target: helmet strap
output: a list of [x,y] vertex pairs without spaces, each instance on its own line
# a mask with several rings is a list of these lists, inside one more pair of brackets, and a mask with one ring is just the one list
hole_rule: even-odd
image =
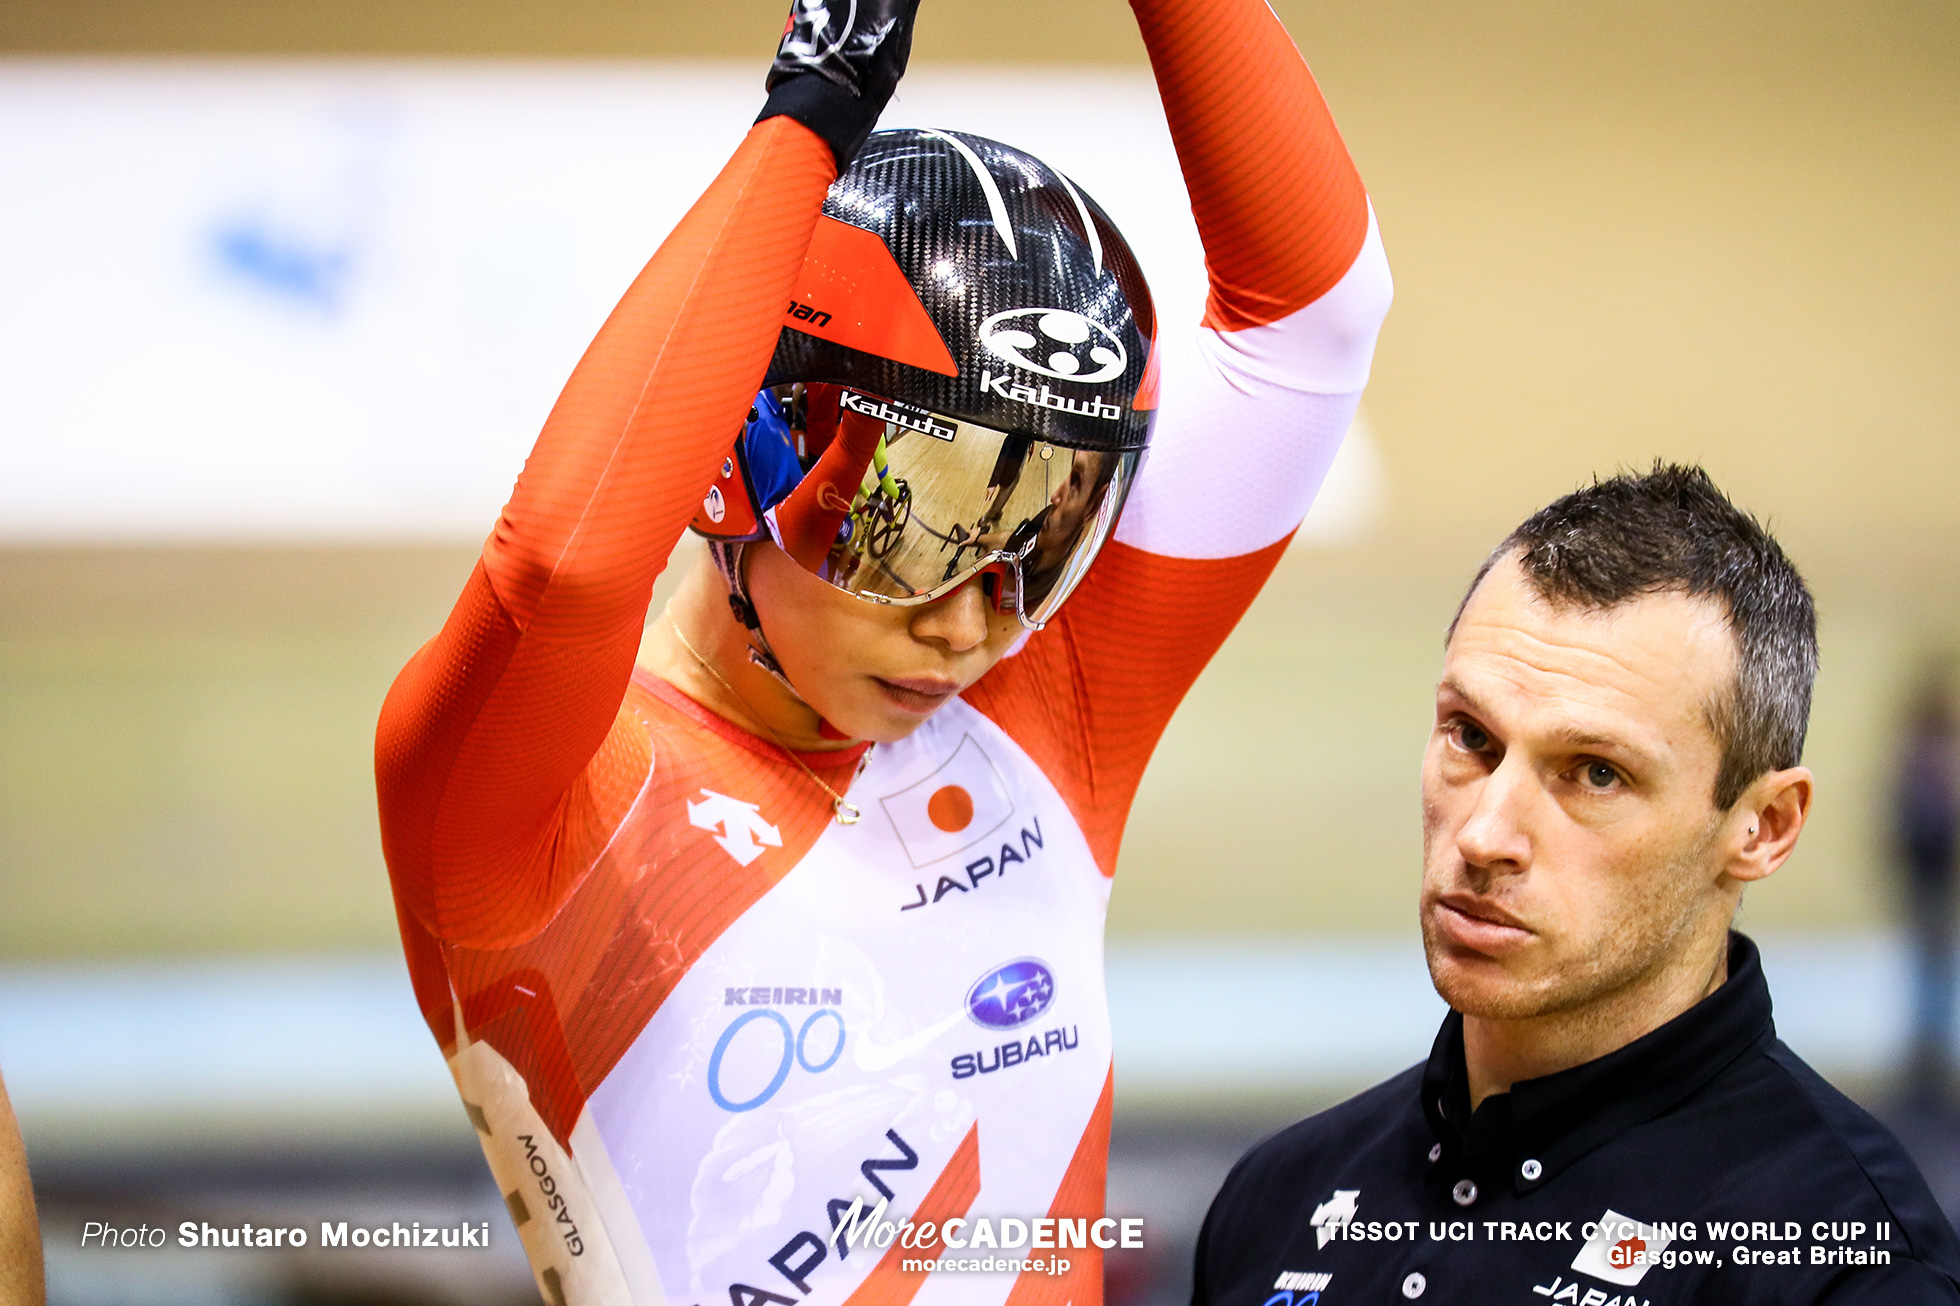
[[800,703],[805,701],[788,679],[775,655],[762,628],[760,617],[748,592],[745,579],[746,541],[711,540],[707,541],[710,555],[728,585],[728,602],[735,619],[749,631],[748,657],[751,662],[774,676]]

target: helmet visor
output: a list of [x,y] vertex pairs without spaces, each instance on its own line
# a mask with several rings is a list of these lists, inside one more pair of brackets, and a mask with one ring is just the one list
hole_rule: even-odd
[[840,589],[871,601],[910,605],[935,600],[983,571],[999,577],[992,593],[998,606],[1038,630],[1074,589],[1112,531],[1141,460],[1141,453],[1081,450],[981,426],[848,389],[812,386],[792,400],[791,413],[807,414],[814,398],[837,404],[835,432],[798,489],[769,514],[777,541],[799,562]]

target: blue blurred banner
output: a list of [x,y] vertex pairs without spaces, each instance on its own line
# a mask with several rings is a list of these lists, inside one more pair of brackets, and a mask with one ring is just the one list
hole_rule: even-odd
[[[623,288],[736,144],[762,99],[758,75],[748,64],[482,65],[399,62],[152,62],[0,60],[0,381],[0,541],[476,537],[487,530],[559,388]],[[1009,139],[1072,172],[1123,224],[1173,315],[1196,320],[1203,262],[1148,72],[1053,72],[923,73],[909,80],[888,122],[945,125]]]
[[[0,1063],[32,1144],[59,1149],[274,1135],[329,1143],[336,1137],[462,1131],[462,1116],[439,1052],[414,1006],[404,965],[393,956],[325,959],[19,967],[0,970]],[[1323,1101],[1358,1090],[1425,1057],[1444,1008],[1432,991],[1413,929],[1407,938],[1127,942],[1109,950],[1109,991],[1116,1031],[1118,1093],[1127,1105],[1230,1105],[1289,1099]],[[1870,1081],[1886,1073],[1903,1048],[1906,981],[1904,950],[1889,934],[1776,933],[1761,940],[1780,1033],[1804,1056],[1832,1077]]]

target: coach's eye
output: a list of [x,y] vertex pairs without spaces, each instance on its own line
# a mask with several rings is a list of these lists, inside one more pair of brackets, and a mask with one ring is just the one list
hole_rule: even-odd
[[1468,751],[1475,752],[1482,752],[1490,746],[1491,740],[1487,732],[1472,722],[1461,721],[1456,724],[1457,739],[1460,745]]
[[1596,789],[1606,789],[1612,787],[1619,779],[1618,773],[1607,763],[1600,761],[1594,761],[1587,764],[1584,769],[1584,778],[1587,785]]

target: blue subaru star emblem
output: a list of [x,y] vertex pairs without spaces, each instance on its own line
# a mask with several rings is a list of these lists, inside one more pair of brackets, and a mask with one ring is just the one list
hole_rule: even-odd
[[990,1029],[1009,1029],[1025,1024],[1041,1016],[1052,1003],[1055,987],[1054,976],[1043,963],[1031,958],[1023,958],[1003,965],[987,973],[971,987],[966,998],[968,1014],[977,1023]]

